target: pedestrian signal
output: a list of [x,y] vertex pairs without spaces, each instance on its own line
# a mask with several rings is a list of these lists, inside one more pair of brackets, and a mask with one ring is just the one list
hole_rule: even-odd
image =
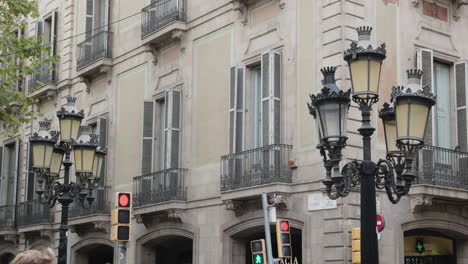
[[257,240],[251,241],[251,248],[252,254],[253,264],[266,264],[266,256],[265,241],[264,239],[261,239]]

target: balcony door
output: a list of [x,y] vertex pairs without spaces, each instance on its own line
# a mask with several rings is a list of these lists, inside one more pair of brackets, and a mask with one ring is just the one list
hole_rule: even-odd
[[434,67],[434,92],[437,97],[437,104],[435,105],[434,118],[434,138],[436,146],[449,149],[453,149],[452,138],[452,130],[451,119],[450,112],[451,114],[450,85],[450,67],[449,65],[437,62],[434,62],[433,69]]
[[18,166],[18,150],[19,142],[14,143],[8,144],[3,147],[2,164],[1,169],[0,188],[1,192],[0,197],[0,205],[16,205],[16,191],[18,172],[17,174]]

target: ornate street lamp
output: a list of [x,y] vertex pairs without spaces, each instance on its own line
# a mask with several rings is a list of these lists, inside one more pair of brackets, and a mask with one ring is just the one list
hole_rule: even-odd
[[[81,122],[84,117],[84,110],[78,111],[75,106],[76,98],[72,97],[67,97],[67,104],[57,112],[57,117],[59,118],[60,132],[54,131],[48,132],[49,122],[40,122],[40,128],[39,132],[34,134],[30,139],[33,155],[33,169],[36,173],[36,177],[38,184],[36,191],[42,203],[47,203],[51,208],[55,205],[57,201],[62,204],[58,263],[61,264],[66,264],[67,256],[67,244],[68,218],[69,205],[75,200],[83,207],[91,204],[94,200],[93,191],[96,184],[96,180],[102,177],[101,173],[95,173],[94,164],[96,157],[103,158],[104,152],[98,148],[98,139],[97,135],[89,135],[88,127],[80,127]],[[70,182],[70,167],[72,166],[71,155],[72,151],[74,153],[77,182]],[[62,164],[64,167],[63,182],[58,181],[61,171]]]
[[370,116],[373,104],[377,103],[382,62],[385,58],[386,51],[384,43],[378,48],[370,41],[371,27],[357,27],[359,41],[351,43],[351,48],[344,53],[344,58],[348,63],[351,75],[352,89],[352,97],[359,107],[362,117],[362,125],[358,130],[363,138],[363,160],[355,160],[345,164],[340,172],[341,151],[346,145],[345,125],[347,112],[350,103],[349,92],[342,92],[336,85],[334,79],[335,68],[325,68],[321,70],[325,78],[323,82],[325,86],[319,94],[311,96],[309,111],[314,117],[318,125],[320,141],[318,147],[323,158],[326,171],[326,177],[323,183],[329,198],[334,199],[347,196],[353,186],[360,185],[361,203],[361,237],[367,238],[361,241],[361,259],[363,264],[378,264],[378,247],[376,231],[376,188],[385,189],[389,199],[393,203],[397,203],[403,195],[407,194],[415,177],[412,168],[413,157],[424,141],[424,132],[427,122],[429,112],[434,103],[434,98],[427,88],[423,89],[419,85],[422,72],[417,70],[408,71],[408,84],[406,88],[398,87],[393,89],[392,97],[395,107],[385,104],[380,113],[384,127],[387,152],[386,159],[382,159],[375,163],[371,160],[371,136],[375,129],[371,125]]

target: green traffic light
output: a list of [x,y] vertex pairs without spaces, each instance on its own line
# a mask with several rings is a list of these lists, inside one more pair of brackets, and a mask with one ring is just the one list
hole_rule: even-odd
[[255,255],[254,256],[254,264],[264,264],[263,260],[263,256],[261,254],[257,254]]

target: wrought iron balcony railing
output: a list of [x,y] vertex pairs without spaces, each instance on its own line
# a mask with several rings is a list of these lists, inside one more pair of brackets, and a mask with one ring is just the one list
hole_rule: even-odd
[[143,205],[154,204],[169,201],[185,201],[186,197],[185,176],[188,169],[174,168],[164,170],[135,177],[133,181],[134,197],[134,206],[138,207]]
[[157,0],[149,5],[142,9],[142,24],[141,26],[142,38],[144,38],[148,35],[175,21],[186,22],[185,5],[185,0]]
[[426,145],[418,152],[418,177],[415,184],[426,184],[463,189],[468,190],[468,153],[449,149]]
[[16,207],[13,205],[3,205],[5,206],[0,206],[0,230],[9,229],[11,229],[15,227],[15,211]]
[[247,187],[272,183],[291,183],[292,179],[292,174],[289,165],[289,157],[292,146],[281,144],[276,144],[223,156],[221,159],[221,191],[227,191]]
[[36,69],[37,73],[31,76],[29,81],[28,82],[28,91],[29,93],[33,92],[36,88],[42,85],[53,84],[55,84],[57,80],[56,79],[56,73],[54,70],[50,70],[46,65],[41,65],[40,67]]
[[41,224],[48,224],[53,223],[53,216],[48,205],[40,203],[38,200],[32,200],[23,202],[18,205],[17,212],[17,220],[18,226],[25,226]]
[[111,47],[111,33],[107,31],[100,31],[91,37],[82,42],[78,44],[77,55],[77,69],[79,70],[92,63],[100,59],[107,58],[112,58]]
[[106,215],[110,214],[110,208],[111,206],[109,198],[111,188],[109,185],[104,187],[99,187],[95,192],[95,199],[92,204],[88,207],[84,208],[76,203],[70,204],[69,217],[72,218],[76,218],[86,216],[97,215],[102,214]]

